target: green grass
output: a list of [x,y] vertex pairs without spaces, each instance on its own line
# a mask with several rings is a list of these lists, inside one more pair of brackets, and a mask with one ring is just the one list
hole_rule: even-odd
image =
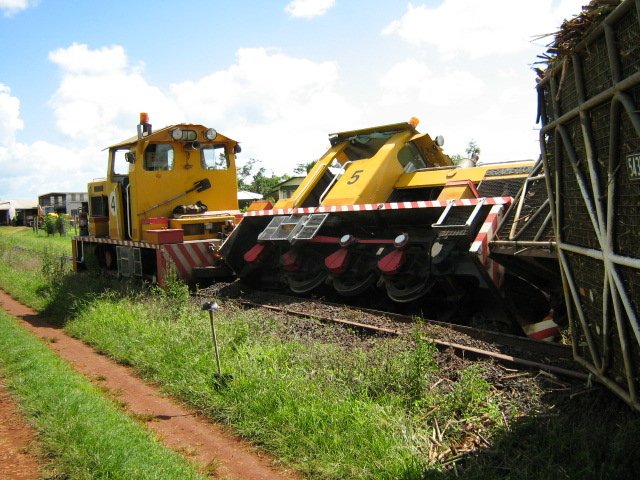
[[20,406],[40,433],[39,440],[47,454],[51,478],[88,479],[192,479],[201,478],[192,466],[181,457],[158,443],[148,432],[119,410],[117,405],[105,398],[100,391],[72,369],[4,312],[0,312],[0,366],[6,386],[19,400]]
[[71,238],[73,235],[73,230],[66,236],[54,235],[48,236],[44,229],[40,229],[37,233],[30,227],[16,227],[0,226],[0,242],[6,245],[23,247],[39,253],[44,252],[50,255],[71,255]]
[[[234,378],[223,387],[215,385],[210,327],[207,315],[195,308],[185,307],[179,318],[172,317],[160,303],[138,298],[116,298],[112,294],[93,301],[67,324],[67,330],[124,363],[132,365],[145,376],[163,385],[165,389],[213,417],[233,425],[237,432],[259,443],[292,465],[316,478],[420,478],[424,467],[411,434],[416,426],[405,408],[406,378],[416,360],[413,352],[394,342],[367,351],[361,350],[348,352],[334,345],[318,343],[306,344],[279,339],[277,323],[239,311],[220,312],[216,317],[224,370]],[[422,361],[432,363],[433,350]],[[386,357],[392,350],[398,354]]]
[[[545,403],[535,388],[518,393],[528,406],[524,417],[512,402],[516,385],[495,387],[485,366],[475,364],[442,373],[435,348],[417,335],[407,340],[380,340],[370,344],[354,341],[350,348],[330,341],[308,341],[304,335],[292,336],[290,329],[271,316],[223,307],[216,315],[223,371],[233,376],[228,383],[216,383],[208,315],[186,301],[186,289],[178,284],[165,291],[111,283],[108,278],[85,275],[65,275],[38,262],[7,249],[0,233],[0,285],[51,315],[69,332],[156,382],[167,392],[264,447],[285,462],[318,479],[457,478],[491,479],[590,478],[632,478],[640,468],[640,456],[628,453],[640,450],[640,419],[605,392],[596,397],[587,394],[558,402],[554,396]],[[477,431],[491,443],[472,454],[458,454]],[[315,331],[324,327],[308,322],[308,328]],[[456,462],[445,465],[442,460],[456,458]]]

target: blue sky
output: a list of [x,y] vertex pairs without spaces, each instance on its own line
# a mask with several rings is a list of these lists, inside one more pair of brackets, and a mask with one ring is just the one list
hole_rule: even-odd
[[85,191],[87,181],[106,175],[105,147],[134,135],[139,111],[147,111],[155,127],[182,122],[203,123],[242,143],[241,163],[255,157],[274,174],[291,173],[296,164],[316,159],[326,150],[328,133],[420,118],[418,130],[444,136],[446,153],[461,155],[472,138],[481,149],[481,160],[487,162],[536,158],[540,149],[537,143],[535,75],[530,67],[548,40],[533,42],[533,36],[555,32],[564,18],[577,14],[585,0],[431,0],[371,2],[360,0],[289,0],[262,2],[242,0],[198,0],[145,2],[46,0],[0,0],[0,199],[27,199],[51,191]]

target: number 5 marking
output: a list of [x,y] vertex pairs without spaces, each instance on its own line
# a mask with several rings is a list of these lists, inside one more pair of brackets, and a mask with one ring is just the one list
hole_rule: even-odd
[[351,185],[355,183],[359,180],[360,176],[360,174],[364,172],[364,170],[355,170],[349,180],[347,182],[348,185]]

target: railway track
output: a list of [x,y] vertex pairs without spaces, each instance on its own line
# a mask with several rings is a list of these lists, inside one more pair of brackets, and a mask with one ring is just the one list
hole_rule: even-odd
[[562,344],[538,341],[510,334],[444,322],[437,320],[359,307],[349,306],[318,300],[257,291],[240,291],[232,287],[226,292],[226,288],[218,285],[210,289],[201,290],[195,295],[203,299],[212,297],[225,298],[244,308],[256,308],[291,316],[316,320],[324,323],[335,324],[371,335],[397,336],[414,334],[417,327],[421,336],[442,349],[452,349],[464,357],[487,358],[525,368],[539,370],[560,376],[581,380],[589,380],[588,376],[574,363],[571,348]]

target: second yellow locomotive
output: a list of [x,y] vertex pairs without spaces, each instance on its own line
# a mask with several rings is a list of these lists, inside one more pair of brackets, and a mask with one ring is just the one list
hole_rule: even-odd
[[73,239],[75,264],[77,268],[86,267],[93,259],[109,270],[117,271],[120,275],[141,277],[162,283],[168,266],[175,268],[177,275],[187,281],[229,273],[217,252],[219,246],[232,229],[240,215],[238,210],[235,156],[239,151],[239,143],[204,125],[178,124],[153,131],[146,114],[141,114],[136,136],[108,147],[107,178],[89,183],[88,231]]

